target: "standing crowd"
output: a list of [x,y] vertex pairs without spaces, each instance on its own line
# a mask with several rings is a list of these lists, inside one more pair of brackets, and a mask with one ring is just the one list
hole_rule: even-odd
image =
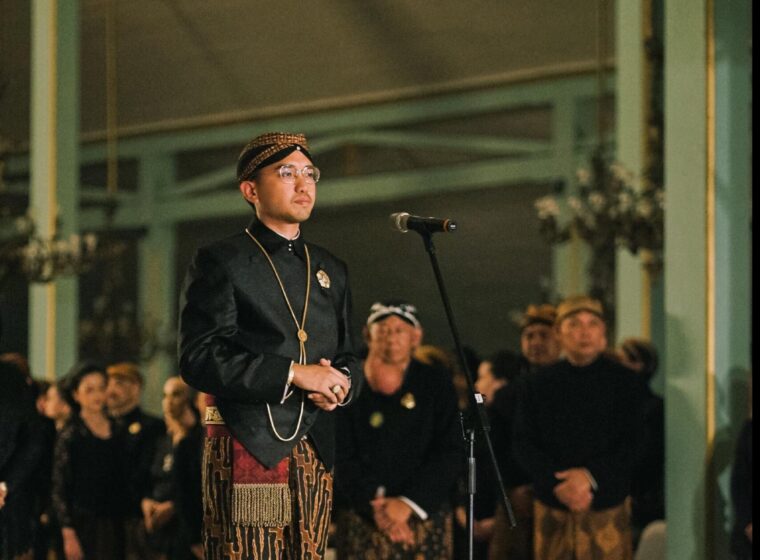
[[[327,250],[306,240],[300,228],[313,210],[320,175],[304,135],[276,132],[259,135],[242,148],[236,170],[240,194],[255,213],[247,228],[196,251],[183,285],[179,304],[178,361],[181,375],[167,379],[163,391],[163,421],[140,410],[143,377],[136,363],[81,363],[50,387],[33,382],[23,359],[9,355],[0,360],[0,559],[58,558],[67,560],[204,559],[210,560],[319,559],[334,553],[338,559],[467,559],[471,527],[476,558],[484,560],[632,560],[635,550],[655,551],[652,536],[663,534],[663,400],[648,387],[657,367],[657,351],[644,339],[628,339],[610,350],[601,302],[585,296],[570,297],[557,305],[530,305],[522,315],[519,355],[505,350],[482,362],[471,350],[468,370],[477,372],[476,395],[471,397],[465,373],[447,351],[423,344],[424,328],[416,306],[400,299],[379,300],[368,310],[362,331],[366,352],[358,352],[353,339],[351,297],[347,265]],[[751,553],[751,422],[743,433],[732,484],[739,510],[735,552],[742,558]],[[465,433],[480,412],[488,418],[497,471],[482,433],[474,441],[475,504],[471,513],[472,477],[466,477]],[[481,398],[484,410],[472,411],[469,404]]]
[[19,402],[18,431],[11,463],[1,471],[8,495],[0,510],[0,558],[80,560],[85,559],[144,559],[148,560],[204,558],[200,540],[201,516],[201,447],[203,434],[194,391],[178,377],[170,377],[165,383],[162,403],[164,420],[147,414],[140,407],[143,378],[137,364],[125,362],[104,366],[91,362],[78,363],[56,383],[32,382],[24,368],[16,367],[26,361],[15,359],[13,364],[2,361],[4,388],[13,383],[12,399]]

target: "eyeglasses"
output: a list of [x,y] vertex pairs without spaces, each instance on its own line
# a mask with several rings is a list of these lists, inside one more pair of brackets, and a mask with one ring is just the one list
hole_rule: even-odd
[[305,166],[299,170],[293,164],[283,164],[275,169],[275,170],[283,181],[290,184],[294,184],[298,175],[302,176],[305,181],[309,183],[318,183],[320,176],[320,170],[316,167],[309,165]]

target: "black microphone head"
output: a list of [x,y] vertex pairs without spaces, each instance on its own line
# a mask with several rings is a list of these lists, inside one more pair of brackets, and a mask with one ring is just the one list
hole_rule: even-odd
[[389,217],[392,229],[404,233],[408,232],[407,221],[410,215],[408,212],[395,212],[397,213],[392,213]]

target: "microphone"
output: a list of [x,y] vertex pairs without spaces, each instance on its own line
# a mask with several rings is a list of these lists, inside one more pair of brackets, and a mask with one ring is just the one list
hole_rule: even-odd
[[431,217],[424,217],[412,215],[406,212],[398,212],[390,215],[390,220],[392,228],[403,233],[413,230],[422,233],[449,232],[453,232],[457,230],[457,225],[453,220]]

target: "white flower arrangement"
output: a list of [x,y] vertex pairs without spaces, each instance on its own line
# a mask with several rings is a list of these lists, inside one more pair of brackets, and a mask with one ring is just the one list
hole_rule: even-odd
[[591,170],[580,168],[576,174],[578,181],[578,194],[568,196],[566,202],[568,217],[561,221],[560,204],[554,196],[546,196],[536,200],[535,204],[542,234],[550,243],[561,243],[566,241],[575,233],[597,250],[613,250],[616,246],[627,248],[633,255],[642,250],[648,250],[659,256],[662,250],[663,238],[664,194],[662,187],[637,177],[619,162],[608,163],[598,150],[592,158]]

